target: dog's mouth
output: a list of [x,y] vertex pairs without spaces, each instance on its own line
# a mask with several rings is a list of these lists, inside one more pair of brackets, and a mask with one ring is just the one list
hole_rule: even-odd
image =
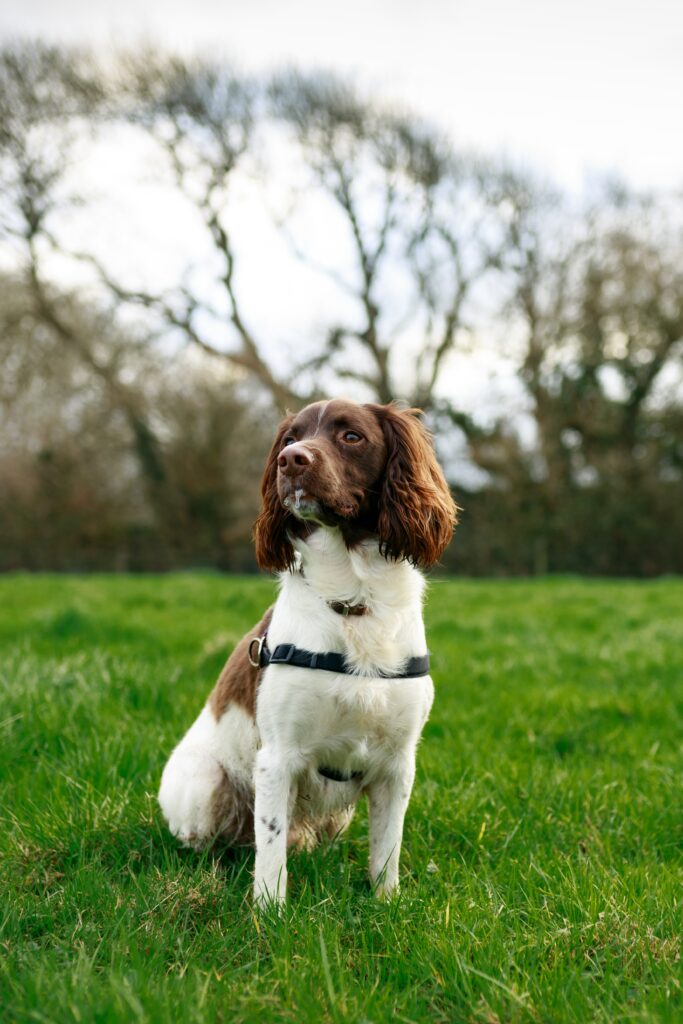
[[332,502],[323,500],[307,491],[299,482],[295,482],[286,494],[281,494],[280,499],[283,507],[296,518],[305,521],[315,521],[325,525],[332,526],[353,518],[357,513],[359,505],[350,497]]
[[283,507],[298,518],[303,520],[312,519],[321,519],[323,514],[323,507],[320,501],[316,498],[309,494],[302,487],[295,487],[293,491],[285,496],[282,500]]

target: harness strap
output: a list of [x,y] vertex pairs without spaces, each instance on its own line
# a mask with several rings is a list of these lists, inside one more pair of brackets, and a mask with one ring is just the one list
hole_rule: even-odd
[[[278,644],[272,653],[267,645],[267,639],[264,635],[252,639],[249,646],[249,659],[251,663],[263,668],[270,664],[283,664],[299,667],[327,671],[340,674],[358,675],[346,662],[343,654],[335,652],[315,653],[297,647],[293,644]],[[410,658],[406,663],[403,671],[390,674],[380,673],[373,673],[373,677],[377,676],[389,678],[412,678],[426,675],[429,671],[429,654]],[[256,644],[257,651],[252,650]]]
[[353,781],[362,777],[363,771],[354,771],[349,773],[345,773],[337,769],[325,766],[319,766],[317,770],[320,775],[329,780],[337,782],[346,782]]

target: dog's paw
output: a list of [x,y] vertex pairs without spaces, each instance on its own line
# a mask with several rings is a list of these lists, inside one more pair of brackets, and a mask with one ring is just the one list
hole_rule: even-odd
[[267,914],[271,913],[276,915],[282,913],[286,905],[286,896],[271,893],[264,889],[258,891],[255,887],[253,897],[254,905],[257,912]]
[[263,878],[258,877],[254,879],[253,896],[254,904],[258,911],[279,913],[285,907],[286,901],[287,877],[286,872],[280,871],[276,879],[271,880],[270,884]]
[[398,897],[400,891],[398,879],[388,881],[385,877],[381,877],[372,883],[374,897],[383,902],[388,902]]
[[199,850],[210,844],[215,837],[217,828],[217,817],[216,794],[222,780],[223,774],[221,767],[215,760],[204,755],[187,755],[171,758],[163,774],[159,794],[159,802],[171,832],[183,846]]

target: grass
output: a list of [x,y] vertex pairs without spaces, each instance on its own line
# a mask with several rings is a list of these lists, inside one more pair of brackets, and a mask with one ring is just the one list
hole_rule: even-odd
[[404,836],[401,898],[388,906],[374,903],[366,881],[367,821],[363,806],[345,840],[290,861],[290,903],[282,917],[255,918],[249,899],[252,854],[227,850],[201,855],[179,850],[161,822],[154,796],[164,759],[201,706],[228,651],[257,618],[273,591],[269,580],[195,575],[162,577],[0,578],[0,780],[2,785],[0,991],[2,1021],[261,1022],[606,1022],[683,1021],[680,980],[683,642],[683,582],[616,583],[553,579],[528,582],[434,581],[427,612],[437,698],[418,758],[418,776]]

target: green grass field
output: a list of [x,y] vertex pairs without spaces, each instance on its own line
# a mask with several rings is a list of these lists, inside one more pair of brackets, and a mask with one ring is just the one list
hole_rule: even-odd
[[179,850],[163,826],[154,796],[165,757],[199,710],[230,648],[259,615],[274,590],[269,580],[195,574],[157,578],[0,578],[0,771],[2,780],[0,1014],[2,1021],[321,1022],[602,1022],[683,1021],[681,989],[683,613],[683,581],[616,583],[556,579],[527,582],[433,581],[427,612],[437,698],[419,753],[418,774],[403,841],[401,898],[388,905],[374,903],[366,881],[367,821],[363,805],[345,839],[318,851],[290,858],[289,906],[282,917],[255,918],[249,899],[252,853],[225,849],[202,855]]

